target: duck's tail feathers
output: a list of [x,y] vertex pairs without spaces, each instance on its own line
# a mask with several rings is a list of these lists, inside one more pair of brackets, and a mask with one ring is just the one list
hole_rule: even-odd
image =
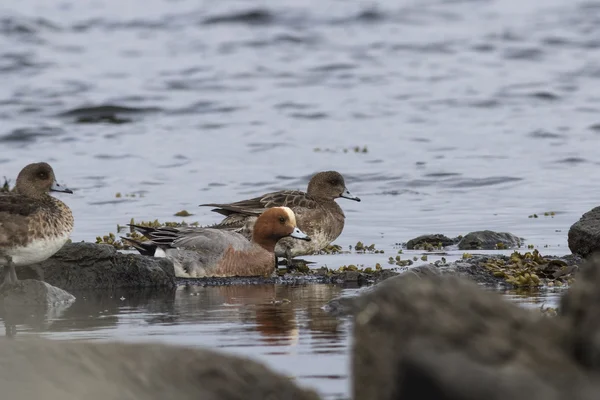
[[241,207],[237,205],[224,204],[212,203],[208,203],[204,204],[200,204],[199,206],[203,206],[218,207],[211,210],[213,212],[215,212],[227,217],[231,215],[239,214],[249,216],[257,216],[261,214],[263,210],[257,210]]
[[129,238],[121,236],[121,239],[126,242],[138,251],[141,255],[148,256],[155,256],[156,250],[157,250],[157,246],[151,242],[142,242]]
[[149,227],[132,224],[127,224],[132,228],[143,235],[151,241],[151,243],[158,247],[169,247],[174,240],[178,238],[179,234],[179,230],[175,228],[163,226],[164,227]]

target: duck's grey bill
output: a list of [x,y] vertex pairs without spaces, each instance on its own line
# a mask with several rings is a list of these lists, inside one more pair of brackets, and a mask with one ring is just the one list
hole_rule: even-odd
[[73,192],[73,191],[64,186],[59,185],[56,181],[55,181],[52,186],[51,185],[50,191],[57,192],[69,193],[72,194]]
[[290,234],[290,238],[291,237],[307,241],[310,241],[311,239],[311,238],[296,227],[292,233]]
[[355,196],[347,189],[345,189],[343,193],[339,196],[341,197],[359,202],[362,200],[359,197]]

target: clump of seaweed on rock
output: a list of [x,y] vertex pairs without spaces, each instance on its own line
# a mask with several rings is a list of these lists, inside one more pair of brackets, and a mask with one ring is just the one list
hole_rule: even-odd
[[509,257],[489,259],[482,265],[487,269],[496,277],[502,278],[508,283],[516,287],[536,287],[545,285],[550,286],[561,286],[571,283],[573,274],[579,268],[575,265],[569,265],[563,260],[558,259],[544,258],[537,249],[532,252],[520,253],[516,251],[512,253]]

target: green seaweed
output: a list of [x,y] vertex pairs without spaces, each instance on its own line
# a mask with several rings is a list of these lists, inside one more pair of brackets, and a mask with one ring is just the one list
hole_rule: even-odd
[[[376,249],[375,244],[372,244],[368,246],[364,245],[361,241],[358,241],[354,247],[354,250],[359,253],[365,253],[380,254],[384,254],[384,252],[385,251]],[[350,246],[351,250],[352,246]]]
[[515,251],[507,258],[496,258],[487,260],[483,265],[493,276],[504,279],[508,283],[518,288],[525,287],[537,287],[545,285],[552,286],[560,286],[572,282],[572,275],[576,267],[568,266],[566,262],[558,259],[548,259],[543,257],[537,249],[532,252],[522,253]]
[[183,217],[188,217],[193,215],[186,210],[182,210],[174,214],[174,216]]
[[339,254],[343,253],[342,246],[335,244],[330,244],[315,254]]

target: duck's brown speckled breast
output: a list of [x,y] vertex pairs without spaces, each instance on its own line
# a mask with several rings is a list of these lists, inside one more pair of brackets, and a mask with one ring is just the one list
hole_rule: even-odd
[[28,219],[28,234],[31,240],[68,236],[72,232],[74,225],[74,219],[70,208],[63,202],[55,198],[49,196],[44,201],[37,212],[31,215]]
[[296,217],[298,228],[311,237],[311,241],[303,241],[291,238],[284,238],[279,241],[275,250],[275,254],[279,257],[285,257],[287,251],[292,257],[312,254],[322,249],[327,246],[332,242],[342,233],[345,222],[345,216],[341,208],[335,201],[325,203],[316,209],[302,209],[294,210]]

